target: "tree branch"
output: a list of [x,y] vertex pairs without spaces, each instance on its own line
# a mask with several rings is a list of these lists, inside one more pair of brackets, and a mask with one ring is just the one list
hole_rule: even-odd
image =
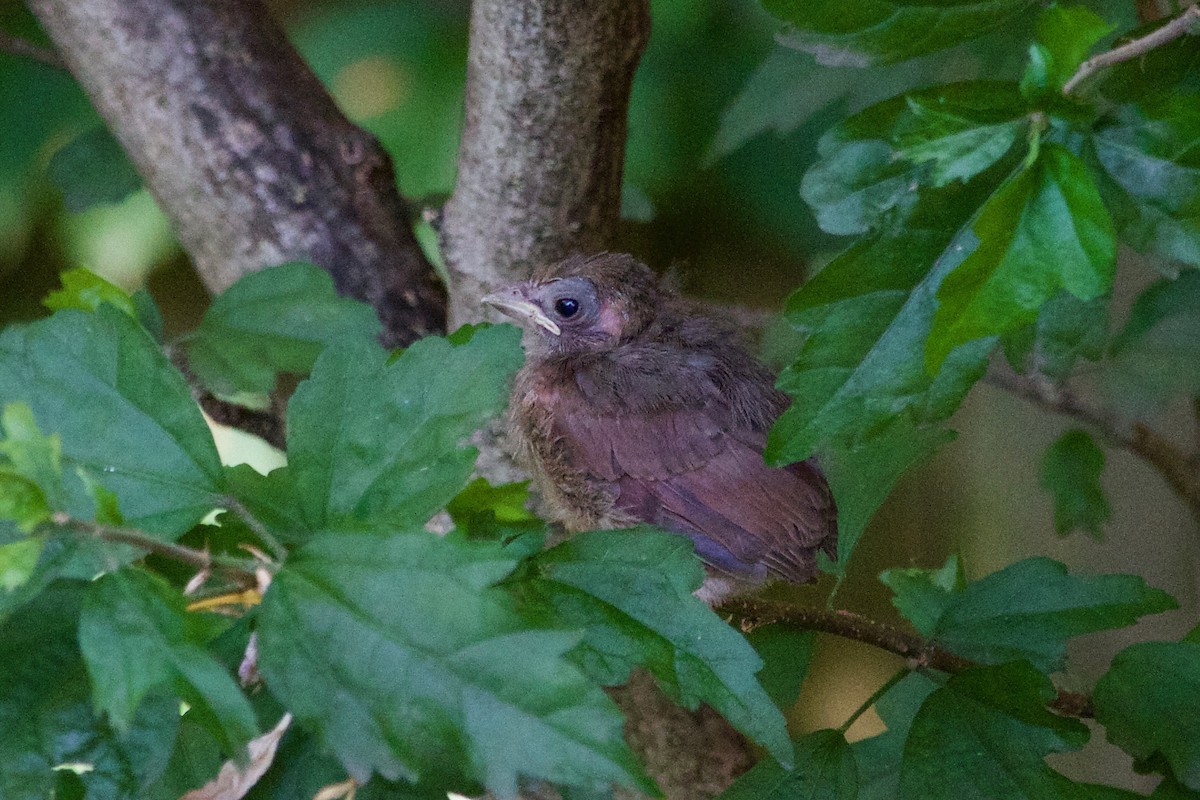
[[144,532],[75,519],[58,512],[51,520],[60,529],[71,530],[110,542],[124,544],[192,566],[200,570],[218,570],[235,579],[238,583],[251,586],[258,585],[255,569],[258,564],[251,560],[215,555],[205,550],[199,550],[160,539]]
[[0,52],[4,52],[33,60],[48,66],[65,71],[69,68],[58,53],[51,48],[41,46],[27,40],[4,31],[0,29]]
[[1170,486],[1185,502],[1196,517],[1200,520],[1200,467],[1195,456],[1184,451],[1144,422],[1124,419],[1113,410],[1089,402],[1062,387],[1043,379],[993,370],[984,377],[987,383],[1024,398],[1048,410],[1071,417],[1087,425],[1113,443],[1139,456],[1158,471]]
[[453,280],[451,318],[454,325],[482,317],[478,299],[497,285],[524,277],[533,266],[558,260],[574,252],[597,252],[608,248],[619,219],[628,102],[633,75],[649,33],[648,0],[595,0],[587,3],[559,0],[475,0],[472,9],[464,128],[458,158],[458,178],[440,223],[443,254]]
[[[929,668],[948,673],[956,673],[979,665],[947,651],[913,633],[869,619],[853,612],[843,610],[833,611],[810,607],[796,606],[753,598],[735,598],[723,603],[718,610],[738,618],[745,633],[767,624],[780,623],[804,630],[828,633],[867,644],[903,657],[909,662],[910,669]],[[1049,707],[1065,715],[1089,718],[1094,715],[1090,696],[1082,693],[1059,690]]]
[[291,260],[308,260],[329,270],[340,293],[371,303],[383,320],[388,344],[404,343],[444,328],[445,296],[412,233],[408,209],[396,190],[391,161],[374,138],[345,120],[320,82],[293,49],[260,0],[30,0],[31,7],[169,217],[207,287],[217,293],[247,272]]
[[1133,40],[1084,61],[1075,73],[1062,87],[1062,94],[1068,96],[1085,80],[1097,71],[1107,66],[1133,59],[1189,33],[1192,25],[1200,21],[1200,6],[1192,5],[1187,8],[1178,16],[1145,36]]

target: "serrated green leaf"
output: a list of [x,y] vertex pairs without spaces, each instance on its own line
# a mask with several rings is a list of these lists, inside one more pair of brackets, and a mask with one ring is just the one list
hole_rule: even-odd
[[120,202],[142,187],[141,178],[120,144],[102,123],[86,131],[56,152],[50,160],[49,175],[62,192],[65,208],[74,213],[79,213],[96,205]]
[[308,380],[302,383],[288,404],[288,465],[304,519],[313,531],[340,517],[423,523],[459,491],[470,476],[476,456],[475,449],[458,445],[506,404],[510,379],[522,362],[518,329],[507,325],[475,329],[461,345],[435,336],[420,340],[389,364],[388,353],[375,344],[342,342],[325,349]]
[[877,712],[887,729],[883,734],[854,742],[851,746],[858,767],[860,787],[857,800],[894,800],[898,797],[900,774],[904,744],[913,721],[924,700],[939,686],[924,675],[912,672],[890,689],[875,705]]
[[993,81],[967,81],[918,90],[876,104],[844,120],[821,137],[818,146],[820,158],[805,175],[800,190],[824,231],[839,235],[863,233],[903,222],[919,201],[918,186],[938,186],[985,171],[1010,150],[1012,141],[1002,147],[1009,126],[1013,137],[1026,122],[1028,111],[1014,83]]
[[940,618],[953,601],[956,594],[961,591],[962,577],[957,555],[951,554],[943,567],[936,569],[908,568],[892,568],[881,573],[880,580],[893,591],[892,603],[903,616],[924,636],[932,635]]
[[1014,662],[1000,666],[975,668],[951,677],[947,684],[928,696],[914,720],[905,743],[899,793],[904,800],[956,800],[972,796],[1008,800],[1012,798],[1053,798],[1086,797],[1085,787],[1075,785],[1044,762],[1046,754],[1076,750],[1088,740],[1088,730],[1081,722],[1052,714],[1044,707],[1056,694],[1050,681],[1026,663]]
[[[926,372],[922,352],[933,322],[938,283],[969,252],[959,240],[960,230],[1001,179],[1000,168],[995,168],[985,177],[924,192],[917,210],[902,225],[859,242],[837,258],[788,299],[788,320],[807,336],[794,364],[782,372],[777,385],[794,399],[770,432],[766,455],[774,464],[803,460],[819,448],[852,448],[907,413],[910,428],[918,432],[949,416],[984,370],[992,342],[974,342],[957,350],[934,379]],[[924,445],[908,448],[917,454],[929,448]]]
[[1130,575],[1071,576],[1064,565],[1044,557],[1028,558],[970,584],[957,595],[938,620],[931,638],[956,654],[988,665],[1024,658],[1047,673],[1062,668],[1067,639],[1077,635],[1131,625],[1141,616],[1178,607],[1171,595],[1148,586],[1141,577]]
[[0,641],[4,642],[6,654],[0,661],[0,727],[5,733],[0,738],[0,795],[7,800],[44,800],[58,783],[61,774],[54,769],[62,764],[88,764],[91,768],[79,774],[74,786],[90,800],[133,800],[144,797],[147,787],[159,777],[168,761],[179,723],[178,702],[161,694],[147,699],[124,735],[118,735],[92,711],[88,682],[76,640],[76,625],[85,581],[55,582],[0,626]]
[[1105,464],[1105,455],[1086,431],[1075,429],[1065,433],[1048,448],[1042,463],[1041,486],[1053,494],[1055,502],[1055,529],[1061,536],[1081,528],[1097,538],[1101,538],[1101,527],[1111,516],[1111,509],[1099,480]]
[[1195,152],[1193,144],[1200,133],[1200,90],[1179,91],[1157,100],[1121,107],[1113,118],[1097,126],[1091,141],[1105,199],[1118,225],[1122,238],[1138,250],[1194,266],[1200,266],[1200,157]]
[[261,668],[271,692],[305,725],[315,729],[353,777],[363,782],[375,771],[390,779],[412,779],[462,766],[499,795],[512,797],[519,775],[598,788],[612,781],[650,789],[621,737],[621,718],[612,702],[563,657],[578,637],[570,633],[528,629],[506,592],[492,586],[515,567],[497,544],[436,537],[420,531],[386,536],[353,533],[321,535],[294,553],[275,577],[257,616]]
[[649,529],[638,529],[582,533],[532,559],[537,575],[522,584],[527,605],[565,626],[583,628],[583,640],[572,653],[590,677],[607,686],[625,683],[633,666],[646,667],[672,699],[694,710],[703,701],[782,762],[788,762],[790,750],[784,718],[755,677],[763,663],[745,640],[692,594],[703,581],[703,571],[688,538]]
[[960,345],[984,337],[1005,333],[1036,320],[1041,306],[1063,288],[1084,301],[1106,294],[1111,288],[1115,258],[1115,240],[1111,220],[1083,163],[1063,147],[1049,143],[1042,145],[1037,162],[1017,173],[988,200],[971,226],[979,245],[942,283],[937,292],[939,305],[926,347],[927,368],[935,373],[949,353]]
[[0,333],[0,404],[23,402],[32,408],[39,428],[61,436],[66,489],[66,510],[75,518],[89,518],[95,506],[73,469],[81,466],[117,495],[122,511],[132,527],[173,538],[192,526],[214,507],[222,476],[220,461],[208,429],[181,375],[173,368],[143,329],[129,316],[105,304],[92,313],[69,309],[24,327],[12,326]]
[[[9,593],[28,582],[37,567],[45,542],[42,537],[31,537],[0,545],[0,588]],[[5,497],[9,490],[0,479],[0,516],[8,515],[4,509]]]
[[52,311],[73,308],[92,312],[103,303],[107,303],[132,316],[136,316],[134,303],[130,295],[124,290],[85,268],[77,268],[61,272],[60,279],[63,288],[54,291],[45,297],[42,304]]
[[983,124],[965,115],[962,110],[916,96],[907,98],[912,118],[898,132],[899,156],[918,165],[928,162],[932,165],[930,184],[939,187],[956,180],[966,180],[992,166],[1012,148],[1026,122],[1023,118]]
[[329,273],[313,264],[293,262],[249,273],[218,296],[207,310],[198,328],[185,340],[189,364],[198,379],[213,393],[227,397],[238,393],[265,394],[273,390],[279,372],[308,373],[325,346],[345,338],[372,343],[381,332],[381,324],[372,308],[364,303],[337,295]]
[[1200,642],[1149,642],[1135,644],[1118,653],[1107,672],[1096,685],[1093,696],[1097,721],[1105,726],[1108,739],[1138,759],[1145,760],[1158,754],[1166,759],[1175,778],[1191,790],[1200,791]]
[[143,570],[127,567],[101,576],[88,589],[80,619],[79,642],[90,675],[97,707],[105,711],[117,730],[126,729],[147,693],[160,687],[169,687],[188,702],[197,718],[208,725],[226,752],[235,755],[258,732],[253,711],[232,676],[201,647],[190,626],[183,596],[161,578]]
[[1085,6],[1052,4],[1041,11],[1037,21],[1037,41],[1032,47],[1031,63],[1022,81],[1022,91],[1031,96],[1051,92],[1059,92],[1098,42],[1116,27]]
[[300,544],[308,540],[309,529],[300,510],[292,473],[289,467],[279,467],[265,476],[248,465],[243,464],[225,468],[226,483],[231,494],[236,498],[279,539],[286,544]]
[[827,729],[809,734],[796,741],[794,748],[794,768],[786,770],[772,759],[765,759],[740,777],[724,792],[718,796],[718,800],[794,800],[801,797],[810,800],[854,800],[858,795],[858,776],[856,763],[850,746],[840,732]]
[[930,0],[923,2],[902,2],[898,0],[868,0],[851,7],[833,0],[763,0],[765,10],[790,25],[780,40],[783,44],[812,53],[819,63],[829,66],[868,66],[893,63],[966,42],[1002,24],[1030,6],[1028,0],[982,0],[949,3]]

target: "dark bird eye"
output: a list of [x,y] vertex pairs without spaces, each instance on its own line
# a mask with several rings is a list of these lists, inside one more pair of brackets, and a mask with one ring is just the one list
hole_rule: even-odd
[[560,298],[555,303],[554,307],[557,314],[564,318],[569,318],[575,315],[579,309],[579,304],[577,300],[573,298]]

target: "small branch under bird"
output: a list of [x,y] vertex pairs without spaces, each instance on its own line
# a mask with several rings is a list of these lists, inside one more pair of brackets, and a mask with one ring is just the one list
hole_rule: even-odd
[[836,557],[836,506],[823,474],[813,459],[773,468],[762,457],[769,428],[790,403],[775,387],[772,372],[738,345],[729,326],[705,316],[698,305],[665,288],[650,269],[629,255],[605,253],[575,258],[537,270],[530,279],[488,295],[483,301],[511,316],[525,327],[526,364],[517,376],[508,420],[519,463],[529,469],[550,515],[571,531],[626,527],[645,522],[690,537],[709,574],[698,594],[711,604],[775,578],[801,584],[815,580],[817,551]]

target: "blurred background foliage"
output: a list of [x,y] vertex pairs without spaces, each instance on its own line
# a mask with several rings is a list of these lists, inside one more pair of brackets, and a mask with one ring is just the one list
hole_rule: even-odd
[[[965,45],[890,67],[863,69],[818,67],[809,55],[776,44],[780,25],[754,0],[652,0],[653,33],[635,81],[630,118],[620,245],[662,270],[674,264],[686,291],[722,301],[778,308],[787,294],[847,243],[821,232],[798,190],[822,130],[851,113],[909,88],[979,77],[1020,79],[1034,16]],[[1029,554],[1046,554],[1091,571],[1135,571],[1194,609],[1196,601],[1195,524],[1157,476],[1123,452],[1110,450],[1103,480],[1114,510],[1103,540],[1055,537],[1050,497],[1037,485],[1041,454],[1069,425],[986,387],[974,391],[954,421],[960,439],[902,482],[865,537],[838,603],[894,620],[887,589],[874,578],[889,565],[939,566],[950,551],[961,551],[969,577],[979,577]],[[193,328],[208,301],[165,221],[69,75],[51,67],[0,52],[0,325],[45,314],[40,299],[58,284],[58,272],[82,265],[131,290],[146,284],[163,309],[168,334]],[[465,75],[468,9],[467,0],[275,0],[270,6],[349,117],[377,135],[394,159],[400,189],[418,205],[436,205],[452,190]],[[895,668],[887,656],[847,642],[824,642],[809,678],[813,701],[800,710],[798,724],[814,728],[837,723]],[[1143,627],[1085,637],[1072,647],[1081,680],[1094,679],[1121,646],[1131,640],[1178,635],[1183,616],[1160,615]],[[1097,739],[1066,771],[1114,780],[1128,773],[1128,758]],[[1116,293],[1116,320],[1155,270],[1123,251]],[[0,0],[0,29],[43,43],[47,41],[19,0]],[[1133,0],[1103,0],[1087,4],[1123,31],[1138,24]],[[1176,408],[1162,423],[1166,430],[1189,436],[1185,413]],[[870,714],[855,732],[879,729]]]

